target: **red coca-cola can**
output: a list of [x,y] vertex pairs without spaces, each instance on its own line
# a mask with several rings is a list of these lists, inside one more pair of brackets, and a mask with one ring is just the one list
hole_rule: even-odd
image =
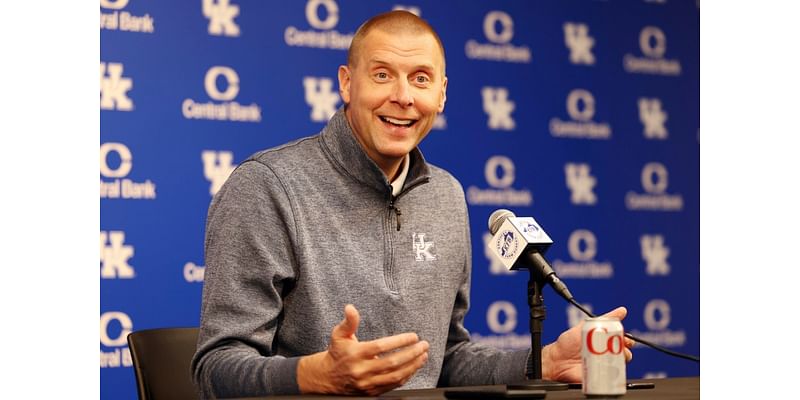
[[626,394],[626,364],[624,350],[624,329],[618,318],[600,317],[585,320],[582,330],[582,362],[583,374],[582,393],[588,397],[617,397]]

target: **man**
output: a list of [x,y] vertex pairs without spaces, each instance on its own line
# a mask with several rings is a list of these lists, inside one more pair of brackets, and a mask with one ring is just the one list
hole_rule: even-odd
[[[429,132],[438,113],[444,110],[447,86],[443,45],[432,27],[411,13],[397,11],[375,16],[358,29],[350,46],[347,65],[338,69],[340,93],[345,105],[319,134],[258,153],[239,165],[212,201],[207,222],[206,269],[199,346],[192,363],[193,376],[204,397],[235,397],[298,393],[379,394],[392,389],[500,383],[523,380],[529,351],[506,352],[473,343],[462,323],[468,307],[471,260],[468,217],[462,187],[449,173],[426,163],[417,146]],[[580,381],[580,332],[573,328],[543,350],[544,378]],[[416,237],[436,238],[435,252],[413,252]],[[613,315],[624,319],[625,308],[618,308]]]

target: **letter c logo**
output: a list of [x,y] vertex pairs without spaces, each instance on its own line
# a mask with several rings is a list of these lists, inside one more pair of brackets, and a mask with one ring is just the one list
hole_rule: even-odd
[[[111,311],[102,314],[100,318],[100,341],[104,346],[111,347],[116,347],[125,346],[127,343],[127,336],[131,333],[133,326],[131,319],[127,314],[115,311]],[[108,326],[112,320],[118,320],[122,328],[119,334],[116,338],[110,338],[108,334]]]

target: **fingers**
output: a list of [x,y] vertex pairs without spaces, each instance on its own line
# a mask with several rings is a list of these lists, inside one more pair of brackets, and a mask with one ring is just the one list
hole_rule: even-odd
[[351,304],[347,304],[344,309],[345,316],[342,322],[335,326],[332,332],[332,338],[339,338],[354,339],[360,320],[360,316],[355,307]]
[[404,348],[398,351],[390,353],[376,359],[371,362],[371,368],[378,373],[388,373],[403,368],[408,365],[414,363],[414,361],[419,361],[420,357],[427,359],[427,355],[429,347],[429,343],[426,341],[422,341]]
[[366,358],[373,358],[376,356],[419,343],[419,338],[416,333],[404,333],[396,335],[381,338],[366,342],[362,342],[360,348],[360,355]]
[[423,341],[417,344],[387,355],[378,359],[370,360],[364,367],[368,369],[363,374],[364,378],[358,382],[357,388],[369,394],[377,394],[394,389],[406,383],[428,360],[428,351],[429,346],[427,342]]
[[626,348],[625,347],[624,351],[626,362],[626,363],[631,361],[633,357],[633,355],[630,349]]
[[627,310],[626,308],[621,306],[603,315],[603,316],[610,317],[614,317],[620,320],[621,321],[625,318],[627,314]]
[[635,341],[627,337],[624,337],[624,343],[627,348],[631,348],[635,345]]

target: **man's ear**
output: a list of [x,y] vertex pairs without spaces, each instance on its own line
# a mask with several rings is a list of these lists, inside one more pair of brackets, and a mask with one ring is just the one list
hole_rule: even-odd
[[444,77],[443,85],[442,88],[441,99],[440,103],[438,107],[438,113],[444,112],[443,111],[445,106],[446,98],[446,92],[448,80],[447,77]]
[[350,100],[350,91],[351,75],[351,71],[349,67],[345,65],[341,65],[338,70],[339,92],[342,99],[345,104],[349,104]]

